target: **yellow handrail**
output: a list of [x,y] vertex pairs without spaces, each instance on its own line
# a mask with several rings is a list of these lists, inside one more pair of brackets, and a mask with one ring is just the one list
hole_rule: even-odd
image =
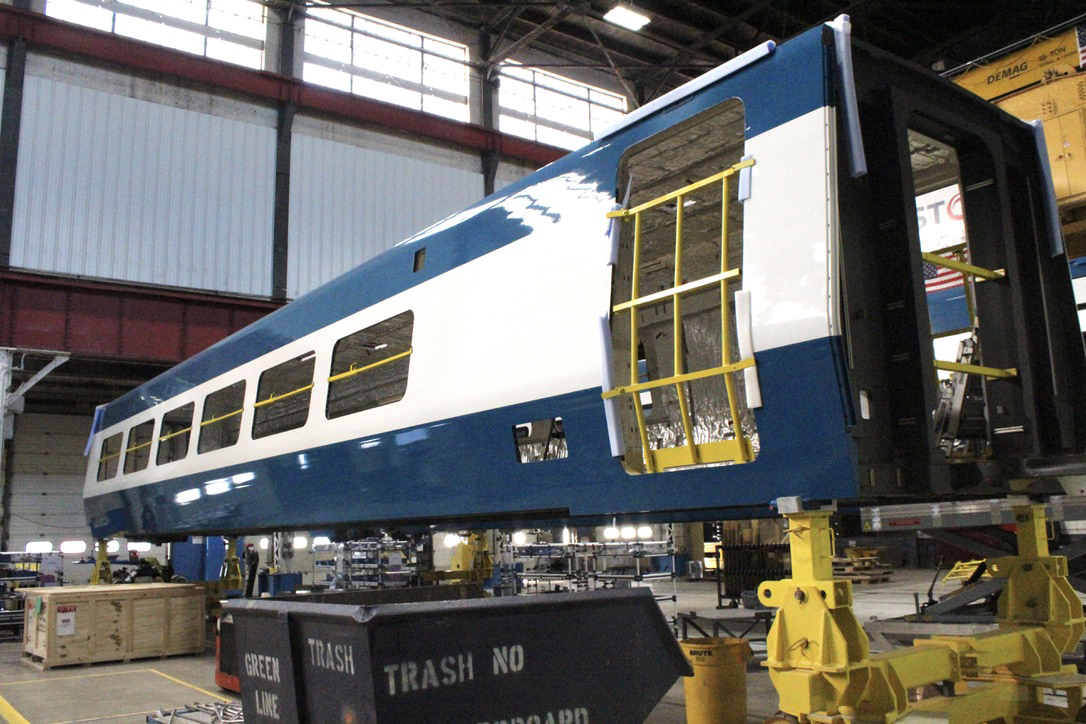
[[185,433],[191,432],[192,428],[190,425],[189,427],[170,433],[163,435],[158,438],[160,442],[167,440]]
[[347,371],[329,377],[327,382],[332,383],[345,379],[380,366],[384,365],[412,354],[414,348],[409,348],[404,352],[400,353],[359,368],[352,368]]
[[254,408],[259,408],[310,390],[313,388],[313,383],[277,396],[273,395],[266,399],[254,403]]
[[624,394],[633,394],[648,390],[671,385],[680,384],[691,381],[719,375],[729,374],[755,365],[755,358],[747,358],[738,362],[717,367],[669,377],[617,387],[603,393],[602,398],[609,399]]
[[155,441],[151,440],[146,441],[148,442],[143,443],[130,447],[126,448],[125,452],[132,452],[149,446]]
[[723,281],[732,280],[738,280],[741,276],[741,271],[735,268],[727,271],[683,284],[672,289],[666,289],[626,302],[618,304],[613,307],[613,312],[618,313],[636,307],[641,307],[663,302],[670,301],[674,296],[688,293],[716,285]]
[[938,360],[934,360],[934,365],[936,369],[947,371],[982,375],[991,378],[1004,379],[1016,377],[1018,374],[1017,368],[995,368],[963,363]]
[[643,203],[633,209],[612,211],[607,213],[607,218],[624,218],[636,215],[642,212],[663,204],[682,196],[688,195],[715,182],[720,181],[734,174],[743,168],[754,166],[755,160],[751,159],[746,161],[742,161],[723,171],[664,195]]
[[121,455],[121,451],[107,455],[105,455],[100,457],[100,463],[107,461],[111,459],[119,457]]
[[1005,270],[990,270],[964,262],[940,256],[934,253],[922,252],[921,255],[923,260],[935,265],[951,269],[980,278],[990,280],[1004,279],[1006,275]]
[[239,409],[210,419],[209,420],[201,421],[200,426],[206,426],[223,420],[240,414],[243,412],[243,409]]

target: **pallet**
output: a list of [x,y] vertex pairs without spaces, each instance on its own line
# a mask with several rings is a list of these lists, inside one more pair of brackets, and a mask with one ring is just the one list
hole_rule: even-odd
[[23,641],[23,660],[29,665],[45,670],[60,666],[122,661],[203,652],[205,644],[204,592],[199,586],[188,584],[133,584],[129,585],[65,587],[28,589],[23,593],[26,600]]
[[842,577],[846,580],[850,580],[854,584],[872,584],[888,582],[891,577],[889,574],[883,574],[881,575],[874,575],[846,576]]
[[[80,666],[89,667],[96,663],[105,663],[105,661],[96,662],[90,661],[80,663],[76,662],[63,661],[54,663],[49,663],[41,656],[23,651],[20,658],[24,664],[40,671],[46,671],[57,668]],[[167,654],[145,654],[107,660],[111,663],[128,663],[136,661],[145,661],[151,659],[165,660],[179,656],[191,655],[193,653],[201,653],[198,651],[193,652],[179,652]]]

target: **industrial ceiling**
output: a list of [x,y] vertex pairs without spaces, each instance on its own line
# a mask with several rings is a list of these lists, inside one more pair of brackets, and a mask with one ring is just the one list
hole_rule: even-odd
[[990,1],[810,0],[626,0],[620,3],[652,18],[640,32],[627,31],[602,19],[619,0],[534,0],[512,1],[462,0],[391,0],[385,3],[333,0],[332,4],[359,9],[399,6],[433,14],[447,21],[474,28],[490,37],[492,52],[484,61],[499,62],[528,46],[562,58],[553,70],[561,73],[561,66],[595,67],[617,75],[632,97],[641,104],[766,40],[781,41],[842,13],[851,15],[854,37],[929,68],[950,69],[1084,14],[1081,0],[1048,0],[1044,2]]

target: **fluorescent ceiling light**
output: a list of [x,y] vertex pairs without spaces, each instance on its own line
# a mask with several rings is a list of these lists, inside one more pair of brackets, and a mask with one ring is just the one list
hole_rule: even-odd
[[636,12],[629,7],[621,5],[617,5],[604,15],[602,19],[633,31],[638,31],[643,27],[650,22],[650,18],[640,13]]

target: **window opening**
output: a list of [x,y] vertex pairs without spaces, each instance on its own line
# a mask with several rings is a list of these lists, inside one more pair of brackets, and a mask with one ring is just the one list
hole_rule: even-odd
[[341,339],[336,344],[333,351],[326,415],[330,419],[396,402],[403,398],[406,391],[412,346],[413,312],[407,311]]
[[556,417],[515,425],[511,428],[519,462],[526,463],[568,458],[568,447],[564,431],[563,421],[561,417]]
[[159,435],[159,440],[155,464],[160,465],[182,459],[187,455],[191,436],[194,408],[194,403],[189,403],[168,412],[164,416]]
[[265,2],[252,0],[47,0],[44,11],[48,16],[147,42],[256,69],[264,68],[264,41],[267,25]]
[[306,11],[303,71],[303,80],[465,122],[469,120],[468,91],[469,83],[467,46],[342,8],[335,8],[312,4]]
[[150,420],[130,428],[125,455],[123,472],[127,474],[143,470],[149,465],[151,447],[153,440],[154,421]]
[[414,255],[413,268],[413,272],[418,272],[424,269],[426,257],[426,249],[423,248],[416,251]]
[[619,257],[613,284],[611,327],[616,379],[630,382],[604,393],[605,398],[617,397],[626,447],[623,462],[629,472],[656,472],[686,466],[750,462],[759,450],[755,422],[735,373],[754,365],[754,359],[737,359],[734,295],[741,278],[743,206],[737,201],[740,170],[754,165],[754,160],[743,161],[744,113],[742,102],[734,98],[631,149],[620,166],[618,189],[630,188],[630,208],[608,214],[621,223]]
[[1005,277],[1004,271],[984,269],[970,263],[969,239],[961,183],[961,169],[957,150],[953,146],[913,129],[908,129],[908,138],[926,302],[932,338],[933,357],[940,383],[940,398],[934,414],[934,423],[940,446],[948,457],[983,457],[990,448],[987,404],[985,398],[985,378],[1006,378],[1017,375],[1014,369],[996,369],[983,366],[982,336],[976,312],[976,284]]
[[499,130],[515,135],[568,149],[578,148],[594,138],[596,134],[620,120],[627,111],[627,100],[625,96],[608,91],[539,69],[508,61],[500,68],[499,101]]
[[198,445],[198,453],[204,453],[235,445],[239,438],[246,381],[241,381],[210,394],[205,398]]
[[117,474],[120,454],[121,454],[121,442],[122,434],[118,433],[103,440],[100,452],[97,476],[97,480],[101,481],[113,478]]
[[308,418],[315,363],[315,353],[311,351],[267,370],[260,376],[255,407],[252,435],[255,439],[299,428],[305,425]]

